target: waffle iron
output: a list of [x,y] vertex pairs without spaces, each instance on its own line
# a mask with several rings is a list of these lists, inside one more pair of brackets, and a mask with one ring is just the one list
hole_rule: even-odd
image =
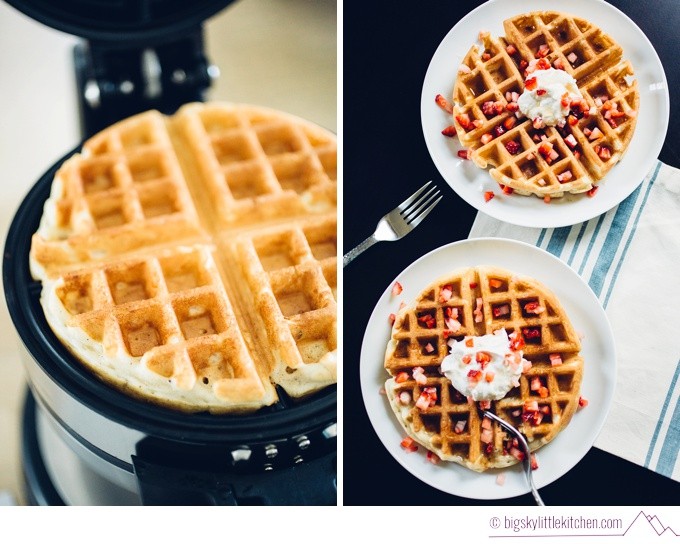
[[[31,278],[28,261],[32,233],[36,231],[56,170],[78,147],[47,170],[24,199],[10,226],[3,258],[3,277],[7,306],[20,340],[20,349],[29,384],[22,422],[22,454],[27,499],[31,504],[188,505],[333,505],[337,502],[336,467],[337,391],[335,385],[296,402],[278,387],[279,403],[247,415],[184,414],[133,399],[106,385],[89,373],[54,336],[46,321],[39,300],[42,285]],[[185,102],[201,100],[218,70],[209,63],[203,51],[202,21],[229,5],[231,0],[184,2],[173,0],[77,0],[55,3],[44,0],[7,0],[12,5],[38,21],[84,39],[74,49],[74,62],[84,140],[119,119],[153,108],[169,115]]]

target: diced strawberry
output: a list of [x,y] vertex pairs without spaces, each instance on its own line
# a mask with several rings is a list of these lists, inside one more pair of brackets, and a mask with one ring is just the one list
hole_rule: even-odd
[[484,145],[488,144],[492,139],[493,141],[493,135],[490,133],[484,133],[480,138],[481,143]]
[[538,97],[539,96],[542,96],[548,93],[546,89],[537,89],[536,93]]
[[553,63],[553,67],[556,69],[561,70],[565,70],[564,64],[560,58],[557,58]]
[[525,359],[523,359],[521,360],[522,364],[522,373],[527,373],[532,367],[533,366],[531,362]]
[[470,160],[471,156],[471,154],[470,150],[466,149],[462,149],[457,152],[457,156],[462,159],[466,160]]
[[471,282],[469,285],[470,289],[476,289],[478,285],[476,282]]
[[389,320],[390,326],[393,326],[395,322],[396,318],[396,314],[392,313],[390,313],[388,318]]
[[599,157],[603,160],[609,160],[611,157],[611,151],[608,147],[604,146],[602,146],[598,152]]
[[483,410],[490,410],[491,406],[491,401],[489,400],[483,400],[479,401],[479,408]]
[[386,395],[387,392],[384,386],[382,387],[380,387],[379,392],[380,395]]
[[517,102],[515,101],[511,101],[513,102],[509,102],[506,106],[506,110],[513,113],[519,111],[519,106]]
[[415,442],[411,437],[405,437],[401,442],[401,447],[410,453],[418,450],[418,447]]
[[524,310],[526,313],[538,315],[544,311],[546,311],[544,307],[540,305],[538,301],[532,301],[524,304]]
[[561,354],[550,354],[549,358],[552,366],[558,366],[564,363],[563,362],[563,361],[560,355]]
[[568,56],[567,54],[567,60],[572,64],[574,64],[578,59],[578,57],[575,52],[571,52]]
[[399,372],[395,378],[395,382],[398,383],[403,383],[409,380],[409,375],[407,372],[403,371]]
[[551,68],[551,66],[547,59],[543,58],[539,58],[536,62],[536,68],[539,70],[546,70]]
[[516,458],[517,460],[522,461],[524,460],[525,456],[525,454],[520,450],[516,447],[511,447],[509,451],[509,454]]
[[506,132],[506,130],[503,124],[502,124],[495,126],[492,131],[492,135],[497,138]]
[[445,285],[440,288],[439,297],[439,301],[440,303],[444,303],[450,300],[452,296],[453,292],[453,289],[451,285],[447,284],[448,285]]
[[411,397],[410,393],[406,391],[401,391],[403,392],[400,392],[398,397],[399,401],[402,405],[409,405],[411,402]]
[[453,318],[446,318],[445,320],[445,324],[448,330],[449,330],[454,333],[458,332],[462,326],[460,322],[457,319]]
[[415,406],[418,410],[423,411],[430,407],[431,403],[431,400],[429,395],[425,393],[421,393],[421,394],[415,404]]
[[538,130],[542,129],[545,126],[542,118],[540,117],[536,117],[532,122],[533,129],[534,128]]
[[472,369],[468,372],[467,377],[472,381],[477,382],[480,380],[482,376],[482,372],[480,370]]
[[465,339],[465,346],[470,348],[474,347],[474,339],[471,337],[469,337]]
[[472,356],[469,354],[465,354],[461,359],[464,364],[469,364],[472,360]]
[[456,129],[454,125],[449,125],[441,131],[441,134],[447,137],[452,137],[456,135],[457,133]]
[[551,143],[547,141],[543,141],[538,147],[538,152],[545,158],[549,156],[553,149],[553,145]]
[[538,403],[535,399],[531,401],[526,401],[523,406],[523,411],[526,412],[539,412],[539,408]]
[[488,352],[482,351],[478,351],[475,355],[475,360],[482,365],[482,368],[484,368],[484,365],[487,364],[491,361],[491,356]]
[[579,397],[579,399],[578,404],[579,408],[583,408],[589,405],[589,401],[583,397]]
[[578,125],[578,118],[573,115],[569,115],[567,118],[567,123],[571,126],[575,126],[577,123]]
[[[516,124],[517,120],[515,117],[508,117],[503,123],[503,127],[507,130],[511,130]],[[506,146],[507,148],[507,143]]]
[[485,51],[482,55],[481,57],[482,61],[486,62],[486,61],[490,60],[491,56],[491,54],[487,51]]
[[520,70],[524,70],[528,67],[528,63],[526,60],[522,59],[520,62],[519,66]]
[[551,413],[551,409],[549,405],[544,405],[540,407],[540,412],[545,415],[549,415]]
[[486,191],[485,193],[484,191],[484,198],[485,202],[489,202],[490,200],[494,198],[495,195],[494,192],[490,191]]
[[530,457],[531,467],[532,470],[537,470],[539,467],[538,461],[537,457],[535,453],[531,453]]
[[412,372],[413,379],[415,380],[417,384],[421,385],[425,385],[427,382],[427,378],[424,373],[424,369],[421,367],[415,367]]
[[465,114],[460,114],[455,116],[456,121],[458,122],[463,129],[467,130],[469,129],[471,125],[471,121],[468,114],[464,113]]
[[564,140],[571,149],[574,149],[578,144],[573,134],[569,134]]
[[518,52],[517,51],[516,47],[512,44],[508,44],[506,47],[506,51],[510,56],[514,55]]
[[493,431],[490,429],[483,429],[480,436],[480,439],[482,443],[489,444],[493,441]]
[[501,101],[495,101],[494,103],[494,107],[496,114],[501,114],[505,110],[505,106],[503,102]]
[[482,104],[482,111],[486,117],[491,117],[496,115],[496,111],[494,103],[494,101],[487,101]]
[[402,293],[403,289],[403,286],[398,281],[394,283],[394,284],[391,292],[392,296],[397,296]]
[[525,88],[530,91],[534,90],[537,86],[537,82],[536,77],[531,77],[525,81]]
[[540,327],[525,327],[520,330],[522,330],[522,334],[526,340],[541,339],[541,331]]
[[428,461],[436,465],[440,463],[440,458],[434,453],[432,451],[428,451],[426,455]]
[[466,426],[467,422],[464,420],[458,420],[454,426],[454,430],[453,428],[455,434],[462,434]]
[[510,349],[513,351],[518,351],[522,349],[525,345],[524,339],[520,335],[514,332],[509,336],[510,340]]
[[[521,147],[519,143],[514,140],[512,140],[505,143],[505,147],[508,152],[512,155],[516,154],[520,151]],[[513,119],[515,118],[510,118],[507,120]]]
[[492,428],[492,423],[490,419],[486,417],[483,417],[481,423],[481,428],[483,429],[487,429],[491,430]]
[[417,318],[418,323],[422,326],[429,329],[433,328],[436,326],[436,322],[433,316],[429,314],[425,314],[420,316]]
[[427,353],[431,353],[435,351],[435,347],[430,343],[427,343],[424,348]]
[[511,314],[510,304],[505,304],[503,305],[494,307],[492,311],[494,317],[503,317]]
[[530,388],[533,391],[538,391],[542,386],[541,379],[537,376],[536,376],[531,379]]
[[543,197],[543,201],[547,204],[551,202],[551,197],[550,195],[546,195]]
[[558,181],[561,183],[565,183],[569,181],[573,178],[573,175],[571,171],[565,171],[557,176]]
[[587,196],[591,198],[594,197],[597,192],[599,188],[599,186],[594,186],[589,190],[586,192]]
[[488,371],[487,371],[484,376],[486,382],[490,383],[494,380],[495,374],[494,372]]
[[514,191],[512,187],[506,186],[502,186],[502,191],[505,195],[509,195],[513,194]]
[[[588,136],[589,140],[593,141],[594,140],[598,139],[604,136],[602,132],[598,127],[593,128]],[[585,131],[584,129],[584,133],[585,135]]]
[[537,181],[538,185],[543,186],[545,186],[547,182],[546,182],[544,178],[539,178]]
[[484,124],[483,121],[479,120],[480,119],[476,119],[472,121],[472,123],[475,128],[479,128]]
[[451,104],[443,95],[439,94],[437,94],[435,98],[435,100],[436,104],[449,114],[453,114],[453,108]]
[[547,387],[543,386],[539,388],[538,393],[541,398],[547,398],[549,394],[549,391]]
[[493,278],[489,280],[489,285],[492,289],[496,289],[501,287],[503,284],[501,280],[494,278]]
[[464,64],[461,64],[459,67],[458,72],[461,74],[468,74],[472,71],[470,67]]
[[497,474],[496,479],[496,485],[503,486],[505,483],[506,479],[506,475],[504,472],[500,472],[502,473]]
[[539,48],[535,55],[537,59],[538,58],[542,58],[546,57],[549,53],[550,52],[549,47],[547,44],[542,44]]

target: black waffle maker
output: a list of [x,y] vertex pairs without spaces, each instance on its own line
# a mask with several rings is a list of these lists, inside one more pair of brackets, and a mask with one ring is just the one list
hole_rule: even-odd
[[[32,233],[36,231],[55,171],[78,147],[51,167],[36,183],[22,203],[10,226],[3,258],[3,276],[7,305],[20,340],[20,348],[29,383],[22,421],[22,453],[26,498],[30,504],[187,505],[335,505],[337,500],[336,470],[337,390],[335,385],[300,401],[293,401],[279,388],[279,403],[250,414],[240,416],[180,413],[130,398],[100,382],[81,366],[53,334],[45,320],[39,300],[42,285],[31,278],[28,261]],[[11,5],[39,22],[82,38],[73,50],[83,140],[120,119],[152,108],[170,114],[185,102],[200,101],[219,71],[208,62],[204,50],[202,22],[230,4],[232,0],[75,0],[56,2],[45,0],[7,0]]]

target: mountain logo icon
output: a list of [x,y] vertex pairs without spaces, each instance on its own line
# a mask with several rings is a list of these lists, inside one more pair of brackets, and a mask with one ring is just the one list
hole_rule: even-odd
[[645,514],[642,510],[629,526],[624,532],[622,536],[630,537],[638,542],[644,542],[650,537],[656,536],[665,539],[672,539],[680,536],[675,530],[670,527],[663,524],[656,515],[651,515]]

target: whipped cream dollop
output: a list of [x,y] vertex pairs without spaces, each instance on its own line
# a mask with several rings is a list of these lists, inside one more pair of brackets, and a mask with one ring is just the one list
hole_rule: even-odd
[[577,86],[576,80],[564,70],[551,68],[543,70],[536,70],[528,75],[525,85],[525,89],[518,99],[519,110],[527,117],[533,121],[537,118],[541,118],[544,125],[554,126],[566,119],[569,114],[571,101],[583,98]]
[[467,397],[471,397],[474,401],[487,400],[498,400],[502,398],[514,387],[519,386],[519,378],[522,373],[525,362],[522,357],[522,351],[511,349],[510,340],[506,331],[502,329],[492,334],[481,336],[471,336],[459,341],[449,340],[450,353],[443,360],[441,364],[441,372],[451,381],[454,388]]

